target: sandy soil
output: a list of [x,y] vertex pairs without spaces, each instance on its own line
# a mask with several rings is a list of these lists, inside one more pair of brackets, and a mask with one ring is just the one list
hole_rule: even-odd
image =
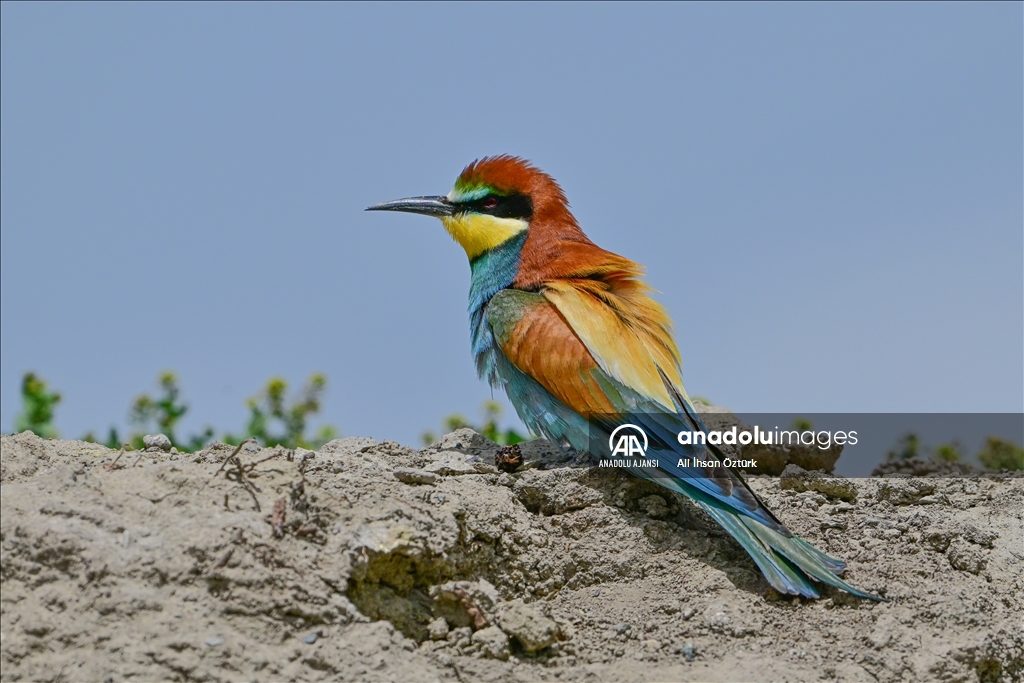
[[838,479],[752,476],[750,484],[794,532],[849,562],[848,580],[892,601],[872,604],[826,589],[818,601],[779,596],[769,589],[743,551],[689,502],[620,472],[598,472],[542,442],[525,446],[525,468],[509,475],[493,467],[495,445],[463,429],[424,451],[364,438],[337,439],[316,452],[246,449],[220,470],[233,448],[218,444],[197,454],[127,453],[111,468],[117,453],[91,443],[43,440],[29,433],[2,437],[0,664],[3,681],[302,680],[391,681],[817,681],[1020,681],[1024,675],[1024,479],[1016,476]]

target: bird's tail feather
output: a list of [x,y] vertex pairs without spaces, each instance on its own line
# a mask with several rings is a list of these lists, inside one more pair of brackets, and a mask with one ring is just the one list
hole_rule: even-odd
[[862,598],[879,601],[884,599],[851,586],[836,575],[845,569],[845,563],[828,555],[796,536],[787,537],[754,520],[702,501],[698,501],[703,509],[735,538],[752,558],[775,589],[783,593],[799,595],[810,598],[819,598],[819,593],[810,580],[811,578],[843,590]]
[[878,601],[887,601],[881,597],[856,589],[838,577],[846,567],[844,562],[826,554],[782,527],[782,532],[773,529],[755,519],[730,509],[719,500],[688,484],[684,480],[653,476],[644,468],[636,467],[628,470],[636,475],[682,494],[696,502],[742,546],[756,563],[772,586],[782,593],[814,598],[821,597],[812,579],[843,590],[862,598]]

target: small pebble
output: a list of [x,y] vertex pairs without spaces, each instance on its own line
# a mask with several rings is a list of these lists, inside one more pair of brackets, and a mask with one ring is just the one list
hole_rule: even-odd
[[207,638],[204,642],[206,646],[211,647],[217,647],[221,645],[225,642],[223,638],[216,636]]
[[316,630],[302,637],[301,640],[303,643],[312,645],[317,642],[318,638],[322,636],[322,630]]
[[429,623],[427,628],[429,636],[433,640],[445,640],[450,630],[450,628],[446,621],[443,617],[438,617]]
[[165,451],[169,451],[173,445],[170,440],[165,434],[154,434],[152,435],[145,435],[143,438],[143,443],[146,449],[153,448]]
[[431,485],[436,483],[439,479],[438,475],[421,469],[409,468],[398,468],[392,473],[395,478],[404,483],[414,485]]

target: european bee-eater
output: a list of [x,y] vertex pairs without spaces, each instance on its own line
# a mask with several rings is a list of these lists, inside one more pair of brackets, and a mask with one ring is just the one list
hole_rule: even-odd
[[[448,196],[421,196],[380,203],[366,210],[399,211],[436,216],[469,257],[471,272],[469,307],[472,350],[479,375],[495,388],[503,388],[522,420],[534,434],[580,450],[588,450],[591,429],[609,429],[619,415],[638,421],[655,443],[646,454],[657,461],[657,467],[629,467],[630,471],[694,500],[744,547],[775,589],[783,593],[819,598],[815,580],[864,598],[879,599],[840,580],[845,565],[792,534],[762,503],[731,468],[690,466],[694,459],[722,461],[708,446],[686,446],[683,452],[675,443],[679,431],[706,431],[683,388],[680,357],[666,310],[649,296],[650,290],[641,280],[642,266],[593,244],[580,228],[557,181],[525,160],[505,155],[480,159],[465,167]],[[690,459],[677,459],[681,451]]]

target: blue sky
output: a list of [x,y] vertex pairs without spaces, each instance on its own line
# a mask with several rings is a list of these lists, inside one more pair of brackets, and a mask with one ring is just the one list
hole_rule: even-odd
[[370,203],[412,195],[445,193],[466,162],[503,151],[527,157],[560,180],[584,229],[597,243],[643,263],[675,320],[688,390],[739,410],[769,412],[1024,411],[1024,138],[1022,4],[305,4],[2,4],[0,70],[0,429],[9,430],[18,410],[21,373],[33,369],[63,393],[56,424],[67,438],[126,423],[128,405],[166,369],[178,371],[191,410],[182,431],[242,429],[246,400],[273,374],[299,384],[314,370],[328,374],[330,385],[322,416],[345,433],[417,443],[419,434],[455,411],[474,417],[490,390],[474,377],[465,311],[469,271],[465,256],[432,218],[363,213]]

